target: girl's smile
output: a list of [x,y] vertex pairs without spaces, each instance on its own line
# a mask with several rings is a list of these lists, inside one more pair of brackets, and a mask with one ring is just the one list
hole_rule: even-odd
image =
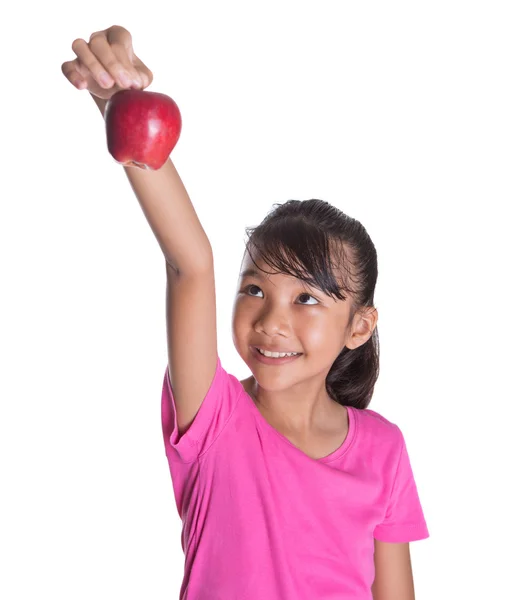
[[[261,347],[250,346],[251,355],[253,356],[260,362],[267,365],[281,365],[289,363],[301,357],[303,353],[298,353],[293,355],[279,356],[267,356],[262,353],[263,348]],[[278,354],[282,355],[284,352],[277,351],[273,351],[272,354]]]

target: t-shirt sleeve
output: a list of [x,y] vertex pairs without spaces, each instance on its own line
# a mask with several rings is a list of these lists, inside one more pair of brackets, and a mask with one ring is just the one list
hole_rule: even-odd
[[402,543],[429,538],[429,534],[420,501],[405,441],[401,431],[398,427],[401,446],[399,459],[397,465],[387,508],[384,519],[374,530],[373,537],[378,540],[383,542]]
[[168,365],[165,371],[162,390],[162,408],[161,412],[163,436],[167,456],[186,463],[192,462],[209,449],[221,435],[223,429],[227,426],[240,395],[241,387],[235,377],[226,372],[218,358],[215,372],[212,382],[192,423],[184,433],[180,436],[177,425],[177,413],[172,390]]

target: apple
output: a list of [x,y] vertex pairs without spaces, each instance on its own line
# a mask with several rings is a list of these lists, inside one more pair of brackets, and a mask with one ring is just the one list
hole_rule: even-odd
[[180,136],[182,124],[180,111],[174,100],[165,94],[133,89],[117,91],[106,103],[104,114],[108,151],[119,164],[150,170],[157,170],[163,166],[168,159]]

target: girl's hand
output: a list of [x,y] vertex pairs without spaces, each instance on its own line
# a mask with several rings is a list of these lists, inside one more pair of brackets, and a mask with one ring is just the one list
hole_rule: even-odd
[[106,100],[118,91],[131,88],[144,89],[152,83],[153,77],[152,73],[134,53],[132,46],[132,40],[130,32],[123,27],[115,25],[105,30],[92,33],[88,43],[79,38],[73,42],[72,49],[77,56],[74,60],[63,63],[61,69],[66,78],[78,89],[87,89],[93,95]]

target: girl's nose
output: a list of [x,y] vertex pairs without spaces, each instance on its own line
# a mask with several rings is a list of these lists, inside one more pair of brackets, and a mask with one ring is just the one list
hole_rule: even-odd
[[291,331],[291,326],[286,314],[282,311],[270,308],[260,315],[255,325],[255,330],[260,333],[263,333],[269,337],[276,335],[289,336]]

